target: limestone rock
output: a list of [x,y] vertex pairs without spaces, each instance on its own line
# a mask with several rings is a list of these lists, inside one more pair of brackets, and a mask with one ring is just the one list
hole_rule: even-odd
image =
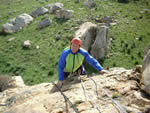
[[25,13],[23,14],[22,14],[13,19],[12,19],[7,23],[3,25],[2,26],[2,32],[7,33],[12,33],[16,32],[21,29],[26,25],[32,22],[33,20],[33,18],[29,15]]
[[150,95],[150,44],[145,50],[144,54],[143,67],[143,71],[141,83],[142,83],[141,88],[142,89]]
[[60,19],[70,19],[73,15],[73,11],[71,10],[59,9],[61,10],[57,10],[55,14],[55,18]]
[[43,14],[48,13],[48,9],[44,8],[45,7],[42,7],[38,8],[30,14],[32,15],[30,16],[37,17],[41,15],[45,15]]
[[[81,113],[96,113],[100,112],[96,109],[99,108],[102,113],[117,113],[118,111],[112,102],[107,96],[105,92],[106,92],[110,95],[114,94],[115,92],[119,93],[123,88],[126,93],[122,96],[122,95],[119,96],[117,100],[113,100],[118,102],[121,106],[125,106],[126,110],[130,112],[142,112],[146,106],[150,105],[150,100],[143,95],[142,92],[137,91],[131,87],[136,87],[136,84],[133,84],[137,81],[127,79],[128,75],[128,74],[132,74],[132,70],[127,70],[123,68],[115,68],[108,70],[108,73],[107,73],[102,76],[98,75],[80,77],[82,78],[87,78],[83,80],[82,85],[81,84],[81,80],[77,82],[73,81],[69,81],[69,77],[64,84],[62,88],[62,91],[71,102],[79,111]],[[56,87],[51,83],[44,83],[32,86],[26,86],[21,79],[16,79],[16,81],[18,85],[16,85],[17,87],[7,89],[2,92],[0,92],[0,105],[6,105],[4,106],[0,106],[0,112],[3,113],[63,113],[67,112],[67,109],[70,113],[74,113],[74,112],[73,108],[69,105],[69,103],[66,104],[64,99],[60,92],[59,91],[53,92],[49,92],[54,88]],[[81,78],[77,76],[71,76],[72,79],[79,79]],[[109,86],[109,88],[107,87],[105,86]],[[57,82],[56,80],[55,83]],[[84,85],[84,90],[83,88]]]
[[26,40],[25,42],[24,40],[24,45],[22,45],[26,48],[29,48],[31,45],[31,41],[30,40]]
[[81,38],[82,42],[83,42],[82,47],[88,51],[90,50],[91,46],[93,43],[95,39],[96,33],[97,25],[90,22],[85,22],[87,23],[82,24],[79,29],[79,30],[76,31],[75,36],[76,37]]
[[106,54],[106,53],[108,50],[108,45],[109,41],[108,34],[108,29],[110,29],[106,26],[101,26],[97,28],[97,31],[96,38],[92,46],[91,47],[91,51],[90,51],[93,57],[97,59],[103,58]]
[[84,5],[88,6],[90,8],[95,8],[96,7],[96,3],[95,0],[86,0],[86,2],[84,2]]
[[63,4],[58,2],[58,3],[49,4],[45,6],[45,7],[49,9],[49,13],[54,13],[58,10],[64,9],[63,8],[64,5]]
[[108,36],[108,29],[110,29],[106,26],[101,26],[94,24],[90,22],[85,22],[87,23],[82,24],[79,29],[79,30],[76,31],[75,36],[76,37],[82,38],[81,39],[83,43],[82,47],[90,53],[91,53],[91,55],[97,59],[99,59],[103,58],[106,54],[108,50],[110,44],[110,40]]
[[52,22],[53,21],[48,18],[50,17],[44,17],[40,22],[38,25],[38,27],[39,29],[49,26]]

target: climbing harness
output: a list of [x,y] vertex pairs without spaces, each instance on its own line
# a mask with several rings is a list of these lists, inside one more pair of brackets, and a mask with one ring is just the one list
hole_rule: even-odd
[[[66,103],[67,101],[76,113],[80,113],[78,110],[67,97],[61,90],[53,81],[52,84],[58,89],[61,94],[61,96],[62,94],[65,100]],[[66,109],[67,107],[67,102],[66,104]]]

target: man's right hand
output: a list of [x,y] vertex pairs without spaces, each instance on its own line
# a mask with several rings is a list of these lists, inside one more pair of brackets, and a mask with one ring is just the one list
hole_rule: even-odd
[[58,87],[61,88],[62,88],[62,87],[64,83],[64,81],[60,81],[60,79],[57,84]]

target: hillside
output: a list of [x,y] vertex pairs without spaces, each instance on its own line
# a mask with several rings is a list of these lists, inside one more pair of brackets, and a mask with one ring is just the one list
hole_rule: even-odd
[[[112,43],[109,51],[105,58],[99,60],[102,65],[106,70],[112,67],[123,67],[129,69],[134,68],[135,65],[142,64],[144,49],[150,41],[150,29],[149,31],[150,26],[149,21],[150,23],[150,4],[149,0],[129,0],[129,3],[120,3],[116,0],[96,0],[96,8],[91,9],[84,5],[84,0],[76,4],[73,0],[12,0],[0,0],[0,26],[1,26],[17,16],[24,13],[28,13],[29,14],[37,8],[53,3],[58,2],[63,3],[65,9],[73,10],[73,17],[67,20],[61,19],[56,19],[53,14],[47,14],[34,18],[33,22],[25,27],[19,31],[15,33],[9,34],[0,33],[0,75],[18,75],[22,76],[26,84],[31,85],[43,82],[47,82],[51,81],[56,80],[58,75],[57,66],[58,59],[61,52],[64,48],[70,44],[70,40],[73,38],[78,27],[85,22],[92,22],[96,24],[102,23],[99,20],[105,16],[108,16],[112,18],[113,22],[117,22],[117,24],[113,26],[110,26],[110,30],[109,37],[112,38]],[[52,20],[52,24],[45,28],[41,29],[37,29],[38,24],[45,15],[46,15]],[[23,42],[30,39],[31,43],[31,47],[28,49],[23,48]],[[93,72],[93,68],[86,66],[87,70],[89,73]],[[57,39],[58,35],[61,38]],[[14,39],[10,41],[10,39]],[[39,47],[37,50],[37,46]]]

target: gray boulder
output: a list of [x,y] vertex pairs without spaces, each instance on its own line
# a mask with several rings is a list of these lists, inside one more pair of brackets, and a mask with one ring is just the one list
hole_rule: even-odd
[[39,7],[41,8],[38,8],[30,14],[32,15],[30,16],[35,17],[39,17],[37,16],[43,15],[48,12],[48,9],[47,9],[43,7]]
[[60,9],[62,10],[57,10],[55,16],[55,18],[60,19],[69,19],[73,16],[73,12],[74,11],[70,10]]
[[97,25],[90,22],[85,22],[87,23],[82,24],[79,29],[79,30],[76,31],[75,36],[76,37],[77,37],[81,38],[82,42],[83,42],[82,47],[88,51],[88,52],[92,54],[91,55],[97,59],[103,58],[105,55],[107,53],[110,42],[109,38],[108,37],[108,27],[103,25],[104,26]]
[[144,53],[143,66],[143,71],[141,83],[142,83],[141,88],[142,89],[147,93],[150,95],[150,45],[145,49]]
[[14,25],[20,28],[21,28],[27,24],[29,24],[32,20],[33,22],[33,18],[29,15],[27,14],[23,14],[18,16],[17,16],[15,20]]
[[97,31],[96,38],[92,46],[91,47],[91,52],[92,56],[96,58],[96,59],[103,58],[108,50],[108,46],[109,42],[108,33],[109,28],[106,26],[98,26]]
[[51,13],[55,13],[57,9],[58,10],[63,9],[63,6],[65,6],[61,3],[54,3],[52,4],[47,5],[44,7],[48,8],[50,14]]
[[13,19],[9,20],[9,22],[5,24],[2,25],[2,32],[7,33],[12,33],[16,32],[21,29],[26,25],[33,21],[33,18],[29,15],[25,13],[23,14],[22,14]]
[[50,17],[44,17],[40,22],[38,25],[39,30],[40,29],[48,26],[53,22],[48,18]]
[[86,2],[84,2],[84,5],[89,7],[90,8],[95,8],[96,7],[96,3],[95,0],[86,0]]

